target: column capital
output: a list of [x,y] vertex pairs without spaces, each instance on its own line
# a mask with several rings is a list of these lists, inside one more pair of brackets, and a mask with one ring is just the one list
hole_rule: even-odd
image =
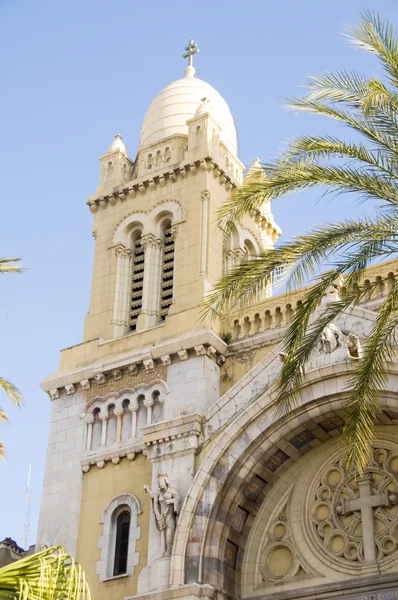
[[154,399],[151,397],[146,397],[143,403],[146,408],[153,407],[155,402],[154,403]]
[[124,409],[122,408],[117,408],[119,409],[114,409],[114,411],[113,411],[115,416],[118,417],[123,415],[124,413]]
[[202,191],[201,192],[201,196],[202,200],[210,200],[210,192],[208,190],[204,190]]
[[129,251],[123,244],[119,244],[115,246],[115,255],[118,257],[125,257],[127,252]]
[[149,233],[143,236],[142,237],[142,244],[145,250],[148,247],[152,247],[157,248],[162,247],[163,243],[161,239],[160,238],[156,238],[154,235]]
[[129,409],[132,412],[138,412],[139,410],[139,404],[137,399],[135,399],[130,402]]
[[91,413],[87,413],[89,414],[86,414],[84,419],[87,424],[93,424],[95,419],[93,414]]
[[101,421],[105,421],[109,420],[110,416],[109,413],[101,413],[100,412],[99,417]]

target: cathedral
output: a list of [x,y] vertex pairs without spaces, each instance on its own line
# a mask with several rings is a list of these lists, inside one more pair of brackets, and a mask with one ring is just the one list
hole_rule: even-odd
[[[85,568],[95,600],[153,599],[164,600],[318,599],[389,600],[398,599],[398,367],[389,363],[369,466],[363,477],[345,467],[340,440],[349,375],[373,326],[386,291],[398,275],[398,265],[394,260],[371,267],[367,272],[368,282],[377,282],[363,304],[343,314],[325,330],[307,364],[298,408],[282,417],[275,410],[274,382],[283,365],[282,337],[303,297],[304,289],[273,297],[271,287],[250,307],[208,322],[201,317],[204,298],[225,272],[274,244],[281,232],[267,203],[257,215],[248,215],[227,234],[217,223],[217,213],[227,198],[259,166],[256,160],[247,172],[239,159],[235,124],[226,101],[212,86],[195,76],[193,58],[198,49],[192,40],[187,47],[185,75],[164,88],[152,101],[143,120],[136,159],[131,158],[119,133],[100,159],[99,185],[86,202],[92,215],[95,246],[90,305],[81,342],[61,351],[59,370],[41,382],[51,401],[52,412],[36,548],[63,545]],[[339,285],[324,297],[324,303],[338,300],[343,290]]]

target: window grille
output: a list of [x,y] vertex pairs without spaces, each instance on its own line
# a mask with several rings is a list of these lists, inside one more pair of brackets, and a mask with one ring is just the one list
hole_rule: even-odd
[[142,306],[143,283],[144,277],[144,265],[145,255],[141,235],[140,233],[139,238],[133,240],[132,274],[130,322],[130,330],[135,331],[137,324],[137,318],[141,312]]
[[164,241],[163,246],[162,267],[161,291],[160,308],[160,316],[163,321],[166,318],[173,300],[174,261],[175,246],[171,224],[169,224],[164,230]]

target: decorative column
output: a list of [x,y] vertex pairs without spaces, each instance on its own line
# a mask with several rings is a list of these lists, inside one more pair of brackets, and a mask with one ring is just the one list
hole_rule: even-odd
[[163,242],[161,239],[155,239],[152,241],[153,247],[153,292],[151,306],[151,316],[154,321],[153,325],[160,320],[160,300],[161,288],[162,274]]
[[94,420],[94,415],[91,413],[86,415],[85,419],[86,425],[87,423],[86,433],[87,437],[86,438],[86,450],[89,451],[91,450],[92,438],[92,432]]
[[145,253],[143,290],[142,297],[142,309],[137,321],[137,330],[145,329],[154,325],[159,321],[159,304],[161,269],[161,255],[162,241],[156,238],[152,234],[148,234],[142,237],[142,242]]
[[207,264],[208,242],[209,215],[209,208],[210,196],[209,191],[205,190],[201,192],[202,202],[202,210],[201,233],[201,250],[200,275],[207,275]]
[[118,445],[121,441],[122,425],[122,419],[124,412],[124,408],[114,409],[114,413],[117,418],[116,438],[116,442]]
[[126,249],[124,254],[123,269],[122,282],[123,280],[122,302],[121,307],[121,314],[120,318],[121,324],[125,329],[126,332],[129,328],[130,322],[130,309],[131,293],[132,271],[132,253],[130,249]]
[[131,270],[131,251],[120,244],[115,248],[116,260],[116,267],[113,312],[112,321],[114,328],[114,337],[118,337],[125,334],[129,325],[129,314]]
[[232,250],[228,250],[226,253],[226,272],[228,273],[232,272],[233,269],[235,265],[235,260],[234,251]]
[[131,435],[133,439],[137,437],[137,419],[139,408],[139,404],[137,398],[135,398],[130,402],[129,409],[132,413]]
[[177,244],[178,230],[178,226],[174,225],[172,227],[172,233],[174,244],[174,261],[173,284],[173,291],[172,304],[169,311],[169,314],[173,312],[173,308],[176,303],[176,296],[177,274],[177,259],[178,255]]
[[147,409],[147,425],[151,425],[152,423],[152,415],[154,403],[154,399],[151,397],[147,398],[145,398],[144,403],[144,405]]
[[102,422],[101,437],[101,446],[105,446],[106,444],[107,424],[107,423],[109,419],[109,414],[107,413],[100,413],[99,417]]
[[234,268],[240,265],[245,255],[244,249],[238,248],[233,251]]

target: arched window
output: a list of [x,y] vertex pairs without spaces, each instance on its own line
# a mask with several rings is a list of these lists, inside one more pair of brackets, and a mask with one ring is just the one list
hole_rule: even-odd
[[138,230],[133,233],[132,240],[132,277],[130,315],[130,330],[135,331],[137,324],[137,320],[142,308],[143,285],[144,277],[144,265],[145,255],[142,240],[141,231]]
[[100,408],[96,407],[93,411],[93,415],[94,419],[92,431],[91,448],[92,450],[96,450],[100,445],[101,441],[101,437],[102,423],[100,419]]
[[109,446],[114,444],[116,440],[117,419],[115,413],[115,404],[110,404],[107,409],[109,415],[107,428],[106,433],[106,445]]
[[170,219],[167,219],[162,222],[161,230],[162,229],[163,246],[162,259],[162,266],[160,308],[160,316],[163,321],[166,318],[173,300],[174,267],[174,253],[175,247],[172,228],[172,224]]
[[139,554],[136,550],[136,542],[141,536],[141,529],[138,525],[138,516],[141,512],[140,502],[133,494],[125,493],[114,497],[104,509],[101,521],[103,528],[102,535],[99,540],[99,548],[101,548],[101,557],[96,570],[100,582],[122,575],[133,575],[135,566],[139,565]]
[[249,240],[245,240],[244,247],[244,254],[243,261],[247,262],[254,259],[256,256],[256,250],[253,243]]
[[131,516],[130,511],[125,509],[119,513],[116,519],[116,534],[114,558],[114,565],[113,574],[114,576],[124,574],[127,572],[128,549],[129,543],[129,535]]

